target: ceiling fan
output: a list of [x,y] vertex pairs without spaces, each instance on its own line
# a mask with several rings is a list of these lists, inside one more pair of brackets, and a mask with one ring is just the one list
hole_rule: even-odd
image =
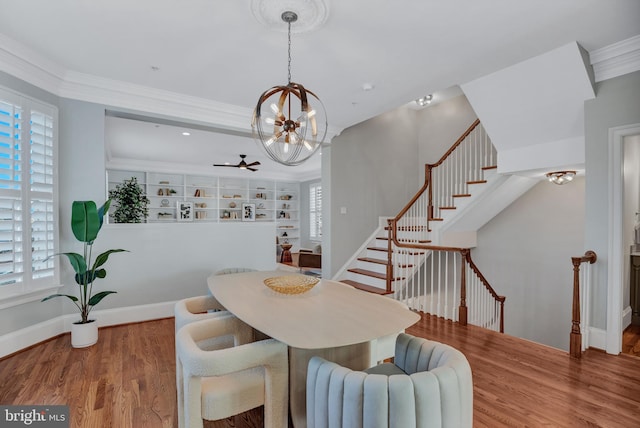
[[238,156],[240,156],[241,160],[238,164],[234,165],[230,164],[213,164],[213,166],[222,167],[233,167],[241,169],[246,169],[252,171],[257,171],[257,169],[252,167],[260,165],[260,162],[258,161],[253,162],[249,164],[246,163],[245,159],[246,155],[242,154]]

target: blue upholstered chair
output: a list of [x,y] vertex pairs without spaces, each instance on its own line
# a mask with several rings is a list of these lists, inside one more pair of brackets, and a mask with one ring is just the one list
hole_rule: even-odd
[[309,361],[307,377],[307,428],[460,428],[473,427],[473,387],[471,370],[467,360],[463,354],[450,346],[401,333],[396,340],[394,363],[385,363],[364,371],[354,371],[315,356]]

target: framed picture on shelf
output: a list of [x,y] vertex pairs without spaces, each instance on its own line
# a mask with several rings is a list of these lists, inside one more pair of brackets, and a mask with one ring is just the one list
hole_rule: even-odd
[[177,204],[178,216],[177,221],[193,221],[193,203],[185,201],[178,201]]
[[242,221],[255,221],[255,204],[251,203],[243,203],[242,206]]

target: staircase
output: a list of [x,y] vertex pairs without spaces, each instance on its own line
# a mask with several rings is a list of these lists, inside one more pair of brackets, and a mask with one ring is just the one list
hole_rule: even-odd
[[533,179],[497,174],[495,150],[478,119],[452,146],[437,163],[425,165],[425,184],[395,218],[381,218],[378,227],[348,262],[339,270],[334,278],[362,290],[392,297],[405,303],[412,309],[444,317],[464,324],[469,323],[503,331],[503,310],[504,298],[494,291],[471,259],[470,248],[475,247],[477,230],[536,183]]

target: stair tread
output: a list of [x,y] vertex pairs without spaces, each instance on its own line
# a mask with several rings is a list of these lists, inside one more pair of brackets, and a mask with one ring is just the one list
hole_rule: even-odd
[[455,194],[451,196],[454,198],[459,197],[470,197],[473,195],[469,194]]
[[388,290],[360,283],[356,281],[350,280],[343,280],[339,282],[341,282],[352,286],[363,291],[364,291],[376,294],[384,295],[393,293],[393,291],[386,291]]
[[387,260],[374,258],[368,257],[363,257],[356,259],[360,261],[368,262],[376,264],[386,265],[387,264]]
[[497,169],[497,165],[492,165],[494,166],[489,166],[483,167],[480,169],[484,170]]
[[446,206],[444,207],[439,207],[440,210],[454,210],[458,208],[454,206]]
[[487,183],[487,180],[477,180],[473,181],[468,181],[467,184],[482,184]]
[[[358,274],[375,278],[379,279],[386,280],[386,274],[359,268],[352,268],[347,270],[350,272]],[[392,280],[400,280],[405,279],[400,277],[396,277],[396,278]]]

